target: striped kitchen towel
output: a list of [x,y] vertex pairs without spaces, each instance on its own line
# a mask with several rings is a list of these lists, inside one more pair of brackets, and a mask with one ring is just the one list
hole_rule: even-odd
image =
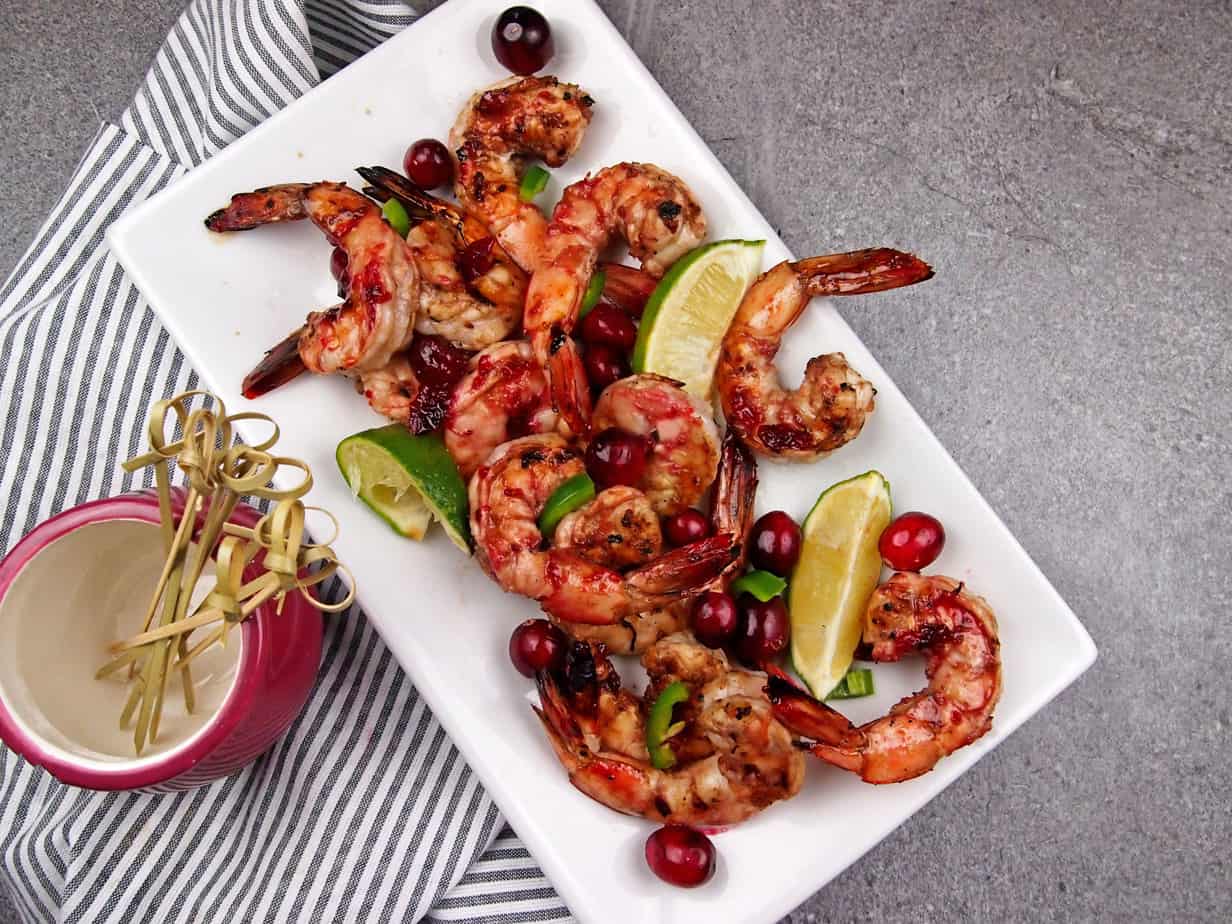
[[[567,911],[360,611],[327,617],[325,652],[317,687],[302,716],[270,752],[241,774],[181,795],[97,794],[67,787],[0,746],[0,874],[23,919],[33,922],[301,922],[453,920],[514,922],[568,919]],[[68,506],[142,485],[115,465],[141,447],[145,412],[152,401],[196,386],[197,376],[108,251],[102,234],[112,221],[413,20],[416,12],[394,0],[196,0],[176,23],[120,125],[103,125],[56,208],[0,293],[0,499],[0,551],[6,550],[38,522]]]

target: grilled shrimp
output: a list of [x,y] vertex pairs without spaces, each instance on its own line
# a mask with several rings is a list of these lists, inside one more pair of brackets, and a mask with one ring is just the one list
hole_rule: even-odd
[[[590,562],[618,569],[645,564],[662,554],[663,538],[659,519],[647,495],[632,487],[614,486],[602,491],[588,504],[566,515],[558,524],[552,538],[553,544],[560,548],[571,548]],[[618,627],[598,627],[604,629]]]
[[[711,533],[734,535],[738,545],[738,555],[704,590],[722,590],[742,571],[746,553],[745,540],[752,524],[757,480],[756,462],[749,451],[730,430],[723,439],[718,469],[710,504]],[[625,654],[638,654],[663,637],[688,628],[694,600],[689,599],[635,614],[617,624],[600,626],[572,624],[567,627],[575,638],[602,643],[609,651]],[[601,564],[613,565],[615,559],[602,557],[597,553],[612,550],[596,543],[590,547],[594,550],[593,560]],[[621,539],[620,548],[625,549],[630,542],[628,533],[637,531],[625,528],[618,534]],[[561,530],[568,520],[567,516],[557,528],[556,543],[562,545],[570,536],[562,537]]]
[[547,234],[543,263],[532,275],[525,307],[524,326],[539,360],[548,370],[554,400],[568,433],[579,435],[586,431],[590,409],[589,389],[577,349],[569,335],[577,322],[581,303],[601,251],[618,232],[647,273],[659,277],[675,260],[702,240],[707,226],[699,204],[682,180],[650,164],[622,163],[604,169],[568,187],[556,207]]
[[811,739],[810,751],[828,763],[859,774],[868,783],[891,783],[911,779],[932,769],[939,760],[982,736],[991,727],[993,712],[1002,690],[997,620],[985,600],[964,590],[964,584],[948,577],[897,573],[875,591],[868,605],[863,641],[871,646],[874,661],[891,662],[916,651],[926,655],[927,687],[895,705],[887,715],[857,728],[837,712],[781,678],[772,677],[768,688],[776,716],[792,731]]
[[592,115],[593,99],[579,87],[546,75],[509,79],[473,95],[460,114],[449,136],[457,161],[455,192],[462,205],[488,226],[517,263],[529,272],[536,269],[542,260],[547,221],[536,205],[520,200],[520,174],[527,157],[537,157],[553,168],[561,166],[571,157],[581,143]]
[[652,374],[638,374],[619,380],[606,388],[596,402],[590,428],[597,432],[609,427],[617,427],[647,437],[653,446],[650,460],[637,487],[649,497],[656,512],[663,516],[675,514],[699,501],[715,480],[719,459],[719,439],[710,404],[691,395],[675,380]]
[[472,358],[470,370],[454,389],[445,419],[444,436],[445,444],[464,478],[469,478],[495,448],[511,439],[529,434],[550,432],[555,429],[557,417],[551,406],[546,378],[527,341],[506,341],[489,347]]
[[567,622],[611,625],[635,613],[693,595],[726,567],[733,556],[733,537],[724,533],[672,551],[647,565],[625,573],[592,563],[574,549],[547,547],[536,521],[549,498],[561,483],[584,470],[581,452],[554,433],[516,439],[500,446],[474,474],[469,485],[470,519],[478,563],[506,590],[536,599],[547,613]]
[[[345,302],[335,307],[310,314],[303,328],[294,334],[299,361],[310,371],[325,374],[336,372],[361,373],[387,366],[393,354],[409,346],[419,294],[419,275],[411,251],[370,201],[341,183],[287,184],[235,195],[229,205],[208,216],[204,224],[213,231],[247,230],[268,223],[310,218],[333,243],[348,254],[351,281]],[[273,357],[293,367],[296,361],[285,342],[270,352],[257,370],[285,382],[288,371],[270,368]],[[245,395],[256,388],[253,373],[245,382]]]
[[[734,824],[799,791],[804,777],[804,760],[786,729],[776,719],[764,691],[765,676],[732,668],[723,652],[702,647],[686,632],[661,639],[642,656],[651,681],[642,700],[620,687],[620,681],[600,646],[575,641],[559,673],[539,672],[537,679],[542,707],[535,709],[572,784],[588,796],[617,811],[657,822],[709,826]],[[685,728],[669,742],[677,763],[669,769],[656,769],[650,762],[646,742],[646,713],[660,692],[673,680],[687,684],[690,696],[675,714]]]
[[428,194],[397,173],[380,166],[355,168],[368,183],[363,192],[379,201],[397,198],[417,221],[406,238],[416,255],[417,265],[430,291],[422,301],[415,328],[419,333],[442,336],[464,350],[478,351],[505,338],[520,326],[528,277],[497,242],[488,227],[459,207]]
[[931,267],[910,254],[882,248],[812,258],[796,262],[783,262],[762,275],[747,292],[723,340],[715,377],[725,419],[754,450],[769,455],[809,461],[856,438],[874,407],[875,388],[851,368],[842,353],[823,354],[808,361],[802,385],[794,391],[783,389],[773,362],[785,331],[795,322],[814,296],[864,294],[910,285],[932,277]]

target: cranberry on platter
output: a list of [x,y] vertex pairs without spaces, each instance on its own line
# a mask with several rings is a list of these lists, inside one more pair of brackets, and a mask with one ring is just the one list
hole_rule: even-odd
[[760,601],[750,594],[742,594],[738,602],[741,618],[737,646],[740,657],[747,665],[755,667],[773,659],[786,650],[790,635],[790,624],[787,606],[781,596],[776,596],[765,602]]
[[583,362],[588,381],[592,387],[600,391],[615,382],[627,377],[632,373],[624,351],[602,343],[592,343],[587,346],[583,358]]
[[650,442],[644,437],[617,427],[610,427],[596,435],[587,449],[585,460],[587,470],[600,489],[617,485],[635,486],[640,480],[648,463],[651,452]]
[[946,538],[944,529],[939,520],[929,514],[913,511],[902,514],[891,522],[882,533],[879,540],[879,551],[884,563],[893,570],[918,572],[936,560],[942,552]]
[[781,510],[767,513],[757,520],[752,529],[748,540],[749,558],[754,567],[785,577],[789,575],[800,555],[802,540],[801,529],[788,514]]
[[664,535],[673,546],[684,546],[710,536],[711,526],[709,519],[699,511],[690,508],[664,519],[662,526]]
[[613,305],[601,301],[581,320],[579,332],[583,341],[589,345],[603,344],[627,351],[632,350],[637,338],[637,328],[630,316]]
[[534,677],[538,670],[559,668],[564,662],[567,640],[562,630],[544,619],[529,619],[517,626],[511,636],[509,644],[509,655],[516,669],[526,677]]
[[443,143],[435,139],[425,138],[414,142],[408,149],[405,155],[403,164],[406,175],[414,184],[426,190],[449,185],[453,179],[453,163],[448,150]]
[[654,831],[647,839],[645,846],[645,855],[648,866],[662,880],[672,885],[689,888],[702,885],[713,876],[716,864],[716,853],[713,843],[705,834],[683,825],[671,824]]
[[699,596],[694,606],[692,617],[692,626],[693,632],[698,641],[710,648],[721,648],[733,640],[741,626],[741,614],[734,598],[728,592],[708,591]]
[[554,44],[549,24],[540,12],[525,6],[515,6],[507,9],[498,17],[491,34],[492,49],[499,62],[515,74],[529,76],[545,67],[554,54]]

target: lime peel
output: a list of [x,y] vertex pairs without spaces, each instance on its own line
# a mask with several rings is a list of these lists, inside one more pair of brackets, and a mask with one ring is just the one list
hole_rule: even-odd
[[881,563],[876,543],[891,517],[889,482],[877,471],[870,471],[831,486],[822,493],[802,525],[803,541],[800,559],[791,577],[789,606],[792,632],[791,649],[793,666],[816,696],[828,696],[850,668],[863,626],[866,605],[880,577]]
[[723,240],[698,247],[677,261],[659,282],[646,304],[632,356],[632,367],[635,372],[655,373],[684,382],[687,391],[699,397],[708,398],[722,340],[747,290],[760,271],[765,241]]
[[350,491],[402,535],[418,540],[423,538],[432,519],[439,521],[453,543],[469,554],[470,544],[466,487],[439,434],[413,435],[402,425],[394,424],[361,432],[341,440],[336,451],[336,461]]

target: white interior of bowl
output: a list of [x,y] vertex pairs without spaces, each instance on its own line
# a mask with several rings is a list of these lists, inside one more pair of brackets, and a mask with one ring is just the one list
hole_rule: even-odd
[[[178,672],[169,677],[158,738],[136,758],[131,727],[122,731],[118,722],[128,695],[127,672],[122,670],[100,681],[93,675],[109,658],[108,645],[138,632],[164,560],[158,525],[139,520],[117,519],[87,524],[49,543],[22,568],[0,603],[0,696],[18,725],[47,749],[80,764],[111,770],[164,759],[169,753],[189,747],[214,718],[235,684],[243,632],[232,631],[226,646],[215,645],[192,661],[196,700],[194,714],[187,714]],[[193,605],[214,585],[209,566],[194,591]]]

